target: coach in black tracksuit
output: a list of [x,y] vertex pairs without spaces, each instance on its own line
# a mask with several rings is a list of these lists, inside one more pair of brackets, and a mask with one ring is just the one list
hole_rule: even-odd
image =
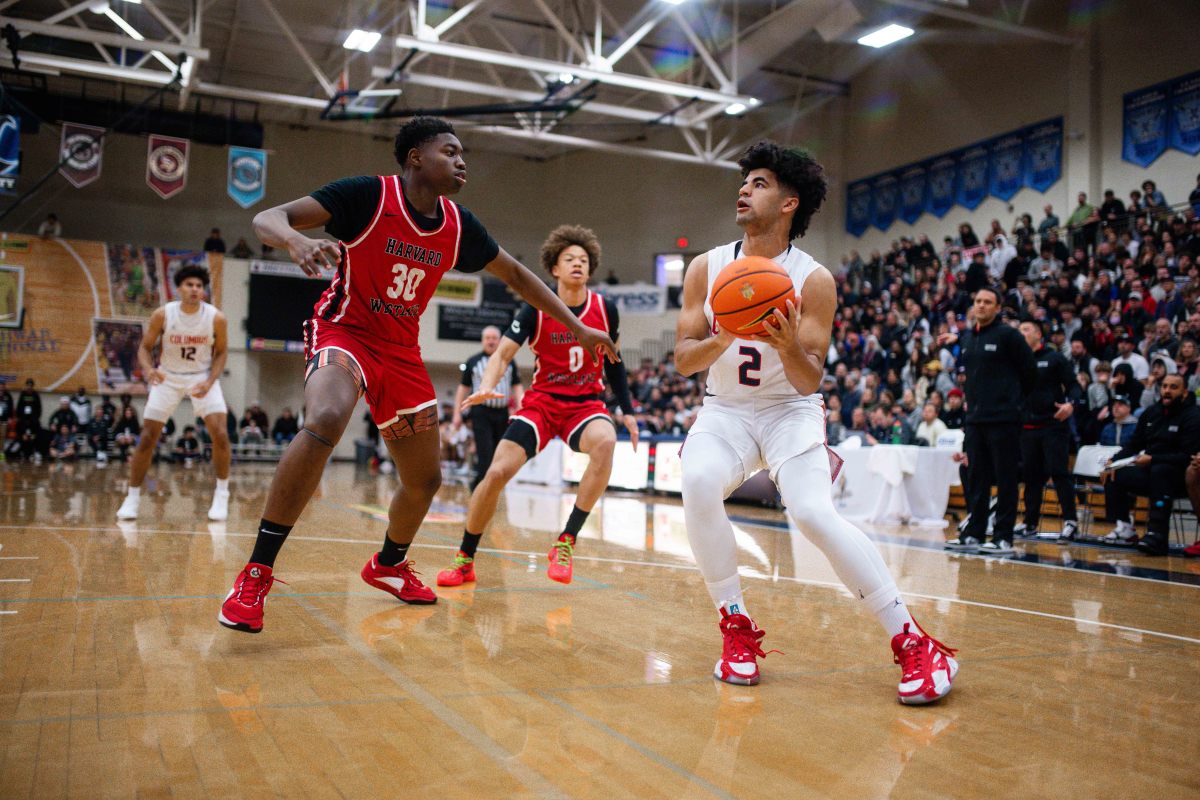
[[1042,325],[1033,321],[1023,321],[1018,328],[1034,354],[1036,374],[1032,390],[1025,399],[1020,444],[1025,490],[1024,535],[1036,535],[1039,523],[1045,483],[1048,475],[1053,481],[1062,511],[1063,526],[1061,539],[1074,539],[1077,530],[1076,510],[1073,484],[1069,469],[1070,432],[1067,421],[1074,409],[1073,399],[1080,393],[1071,362],[1057,350],[1044,346]]
[[[962,336],[960,362],[967,368],[965,390],[967,411],[964,448],[968,461],[968,510],[971,518],[961,537],[946,543],[947,550],[1010,553],[1017,508],[1020,429],[1022,402],[1034,384],[1035,370],[1033,353],[1020,333],[999,319],[1001,297],[995,289],[986,287],[976,292],[973,302],[974,327]],[[996,516],[992,542],[985,542],[992,485],[997,486]],[[939,344],[951,343],[958,338],[951,333],[939,337]]]
[[[470,484],[472,491],[481,482],[492,462],[496,447],[508,427],[510,405],[519,406],[523,390],[515,362],[509,365],[495,391],[503,397],[485,401],[469,410],[470,418],[476,449],[476,473]],[[456,396],[452,423],[456,428],[462,424],[462,404],[466,397],[478,391],[489,359],[500,343],[501,333],[498,327],[488,326],[481,333],[482,351],[469,358],[460,368],[462,373],[459,387]]]

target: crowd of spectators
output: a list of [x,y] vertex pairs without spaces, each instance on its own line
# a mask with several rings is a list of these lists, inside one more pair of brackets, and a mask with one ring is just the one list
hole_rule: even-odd
[[[42,400],[33,379],[28,379],[15,399],[4,381],[0,381],[0,461],[5,458],[39,462],[44,458],[67,461],[87,456],[103,463],[113,454],[124,462],[136,446],[141,433],[141,422],[130,393],[116,397],[101,394],[94,402],[83,386],[72,396],[60,396],[58,404],[48,417],[44,413]],[[240,421],[231,407],[227,411],[228,433],[233,444],[243,444],[256,447],[286,445],[298,434],[301,422],[290,408],[284,408],[273,423],[256,400],[245,412]],[[175,431],[174,421],[169,419],[164,428],[164,455],[185,462],[207,457],[210,441],[202,419],[198,418],[194,425],[188,425],[171,444]]]

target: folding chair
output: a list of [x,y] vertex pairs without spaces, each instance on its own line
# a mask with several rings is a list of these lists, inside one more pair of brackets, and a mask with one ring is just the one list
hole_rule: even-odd
[[[1077,453],[1073,470],[1075,489],[1089,494],[1095,492],[1104,493],[1105,487],[1099,481],[1099,477],[1107,461],[1122,449],[1116,446],[1088,445],[1081,448]],[[1092,516],[1089,502],[1081,505],[1084,512],[1080,516],[1081,533],[1085,536],[1090,536]]]

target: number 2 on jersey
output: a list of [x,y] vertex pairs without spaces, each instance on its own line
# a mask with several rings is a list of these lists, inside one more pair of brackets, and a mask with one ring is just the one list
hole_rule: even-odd
[[740,364],[738,369],[739,383],[745,386],[756,387],[760,385],[761,381],[757,374],[751,377],[750,372],[757,373],[761,370],[761,353],[758,349],[748,346],[741,346],[739,350],[739,354],[748,358]]

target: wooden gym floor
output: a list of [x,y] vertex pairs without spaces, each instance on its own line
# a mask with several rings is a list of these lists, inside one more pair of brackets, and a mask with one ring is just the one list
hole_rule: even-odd
[[[204,520],[212,480],[207,470],[159,467],[136,526],[114,524],[126,474],[123,466],[5,466],[0,473],[0,797],[112,797],[729,798],[1194,797],[1200,794],[1200,570],[1196,563],[1091,547],[1018,543],[1024,561],[946,555],[937,529],[891,529],[872,532],[919,619],[932,634],[961,650],[962,670],[951,695],[939,705],[909,709],[894,700],[898,672],[878,625],[840,587],[824,558],[776,512],[733,506],[749,607],[773,646],[758,687],[729,687],[709,677],[721,647],[714,614],[690,557],[678,501],[625,495],[607,497],[582,538],[573,585],[560,587],[544,578],[545,553],[573,499],[570,494],[523,487],[510,492],[478,558],[478,586],[441,591],[437,606],[407,607],[362,583],[357,572],[380,542],[392,480],[334,464],[279,560],[264,633],[253,636],[226,630],[215,622],[219,604],[249,552],[272,467],[236,466],[230,522],[212,526]],[[451,558],[461,531],[465,489],[445,487],[411,554],[428,582]]]

